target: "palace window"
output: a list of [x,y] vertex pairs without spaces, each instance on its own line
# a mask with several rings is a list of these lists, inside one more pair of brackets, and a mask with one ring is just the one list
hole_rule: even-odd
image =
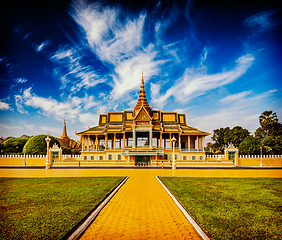
[[201,156],[199,156],[199,160],[203,160],[203,157]]
[[98,160],[103,160],[103,156],[99,156],[100,159]]
[[186,160],[186,156],[183,156],[183,160]]
[[87,160],[87,156],[84,156],[84,160]]
[[192,160],[196,160],[196,157],[194,156],[192,156]]
[[112,155],[108,155],[108,159],[111,160],[112,160]]
[[121,156],[122,155],[118,154],[118,160],[121,160]]
[[91,160],[94,160],[94,156],[91,156]]
[[168,155],[166,153],[164,156],[164,160],[167,160],[168,159]]

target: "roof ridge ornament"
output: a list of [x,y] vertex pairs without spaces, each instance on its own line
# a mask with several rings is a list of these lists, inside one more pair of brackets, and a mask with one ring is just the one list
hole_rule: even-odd
[[139,109],[143,106],[149,114],[150,115],[151,108],[150,107],[147,100],[145,92],[144,82],[143,73],[143,68],[142,71],[142,75],[140,91],[139,97],[136,105],[134,109],[135,117],[136,115],[137,114]]

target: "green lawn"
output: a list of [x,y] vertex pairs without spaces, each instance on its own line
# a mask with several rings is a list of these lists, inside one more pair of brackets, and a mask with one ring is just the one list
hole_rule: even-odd
[[124,178],[122,177],[99,177],[95,178],[30,178],[26,179],[4,178],[0,178],[0,239],[61,239],[101,202]]
[[179,200],[202,227],[209,232],[214,239],[270,239],[282,239],[282,179],[268,178],[210,178],[160,177],[162,181]]

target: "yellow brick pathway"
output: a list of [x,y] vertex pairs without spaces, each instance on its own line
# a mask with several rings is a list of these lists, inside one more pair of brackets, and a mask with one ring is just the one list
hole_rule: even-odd
[[202,239],[193,227],[188,221],[155,177],[145,172],[140,172],[136,171],[136,174],[132,174],[125,184],[111,200],[100,213],[81,238],[82,239]]

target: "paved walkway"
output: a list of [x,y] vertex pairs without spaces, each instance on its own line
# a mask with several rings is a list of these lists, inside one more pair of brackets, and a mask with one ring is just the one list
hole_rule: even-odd
[[158,181],[155,177],[142,171],[131,175],[127,181],[118,192],[105,207],[80,239],[202,239],[193,227],[188,221]]

